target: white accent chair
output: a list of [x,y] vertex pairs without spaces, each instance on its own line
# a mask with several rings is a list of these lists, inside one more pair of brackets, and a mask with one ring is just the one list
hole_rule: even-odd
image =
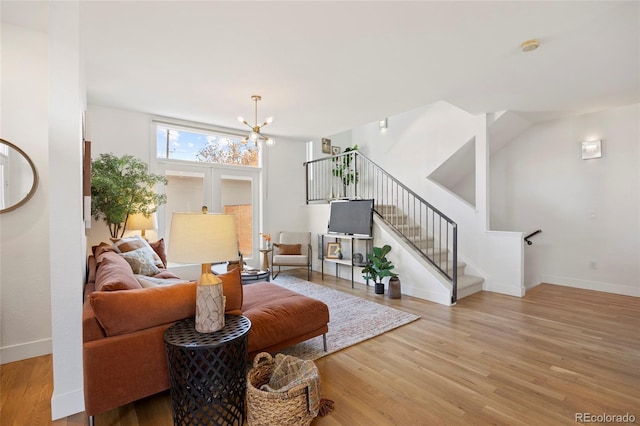
[[[310,278],[312,259],[311,232],[280,232],[278,242],[273,244],[272,263],[272,278],[275,279],[281,271],[281,266],[307,267],[308,281]],[[300,244],[300,250],[298,251],[295,246]],[[274,274],[276,265],[278,268],[278,272]]]

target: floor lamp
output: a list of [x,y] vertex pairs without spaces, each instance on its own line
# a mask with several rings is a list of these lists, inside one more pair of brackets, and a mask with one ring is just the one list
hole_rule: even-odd
[[179,263],[200,263],[202,273],[197,283],[195,328],[198,332],[208,333],[220,330],[224,327],[224,300],[221,280],[211,272],[211,263],[222,262],[237,258],[238,252],[238,242],[234,215],[218,214],[184,213],[173,213],[169,238],[169,249],[168,254],[169,260]]

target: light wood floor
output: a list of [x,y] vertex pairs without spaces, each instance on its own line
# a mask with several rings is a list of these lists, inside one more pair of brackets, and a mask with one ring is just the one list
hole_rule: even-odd
[[[316,418],[312,425],[453,425],[457,424],[552,425],[574,425],[576,413],[619,415],[629,413],[635,417],[635,424],[640,424],[640,299],[544,284],[530,290],[523,299],[485,292],[461,299],[455,307],[447,307],[405,296],[398,301],[375,295],[372,288],[359,285],[352,291],[348,282],[314,274],[313,281],[420,315],[420,320],[315,361],[321,374],[323,396],[335,400],[335,411],[328,416]],[[45,356],[1,366],[1,425],[38,425],[50,423],[50,400],[52,389],[51,356]],[[96,425],[172,425],[170,397],[166,392],[96,416]],[[86,416],[82,413],[52,423],[59,426],[86,424]],[[306,279],[306,272],[291,271],[301,278]]]

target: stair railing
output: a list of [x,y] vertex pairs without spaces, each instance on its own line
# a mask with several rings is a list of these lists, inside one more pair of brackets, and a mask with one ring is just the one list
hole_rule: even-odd
[[528,245],[532,245],[533,243],[534,242],[530,241],[530,238],[542,232],[541,228],[537,230],[532,232],[526,236],[525,235],[524,240]]
[[452,285],[452,305],[457,299],[457,224],[440,211],[364,155],[355,150],[338,155],[305,162],[306,176],[306,203],[324,203],[340,199],[374,199],[374,211],[390,228],[422,257],[437,269]]

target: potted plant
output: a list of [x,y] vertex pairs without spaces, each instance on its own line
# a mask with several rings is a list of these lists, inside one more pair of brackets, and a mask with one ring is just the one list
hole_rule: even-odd
[[364,280],[373,280],[375,284],[375,294],[384,294],[384,284],[381,280],[385,277],[397,277],[397,274],[391,271],[396,267],[385,256],[391,251],[391,247],[387,244],[382,247],[373,247],[372,253],[367,255],[368,263],[362,270]]
[[359,150],[357,144],[352,147],[347,147],[344,151],[343,155],[332,158],[332,162],[334,163],[334,167],[332,171],[333,176],[338,177],[342,185],[342,196],[347,196],[347,188],[350,184],[358,182],[358,173],[352,166],[353,161],[354,159],[353,154],[347,154],[350,152]]
[[97,220],[101,219],[107,224],[112,238],[122,237],[126,228],[126,223],[129,215],[136,213],[141,213],[147,216],[156,211],[157,207],[166,202],[166,195],[157,193],[153,187],[159,183],[168,184],[164,176],[149,173],[147,165],[140,160],[130,155],[119,157],[109,153],[100,155],[96,160],[92,161],[91,178],[91,214]]

